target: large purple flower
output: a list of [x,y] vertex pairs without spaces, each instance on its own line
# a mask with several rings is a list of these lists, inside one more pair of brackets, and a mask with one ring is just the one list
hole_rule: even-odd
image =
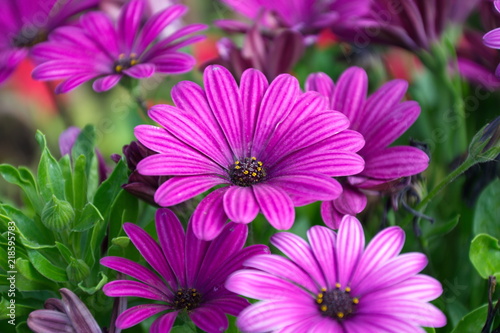
[[97,78],[93,84],[93,89],[98,92],[106,91],[114,87],[120,80],[124,76],[140,79],[151,77],[154,73],[169,74],[179,74],[191,70],[195,63],[194,58],[190,55],[177,51],[181,48],[204,38],[204,36],[195,36],[184,39],[189,34],[205,29],[205,25],[199,24],[188,25],[172,33],[169,37],[158,39],[158,35],[171,23],[186,13],[187,7],[180,5],[174,5],[152,16],[143,25],[142,20],[145,2],[141,0],[132,0],[123,7],[115,27],[111,18],[102,12],[89,13],[81,17],[80,26],[65,27],[58,29],[49,37],[49,41],[41,44],[34,48],[33,55],[38,61],[43,62],[33,70],[33,77],[38,80],[44,80],[66,79],[56,87],[56,93],[65,93],[90,80]]
[[[330,27],[334,28],[348,23],[351,24],[358,18],[367,13],[369,9],[370,0],[338,0],[334,1],[324,0],[300,0],[296,1],[280,0],[271,1],[263,0],[249,0],[245,1],[237,0],[220,0],[235,11],[245,16],[253,21],[259,20],[263,23],[271,27],[284,27],[299,31],[305,34],[317,33],[321,29]],[[221,26],[241,26],[241,23],[233,22],[229,20],[220,20]]]
[[227,225],[218,237],[210,242],[200,240],[194,236],[190,222],[186,232],[173,212],[167,209],[159,209],[156,214],[156,227],[160,245],[140,227],[131,223],[124,224],[125,231],[138,250],[159,276],[152,271],[128,259],[117,257],[106,257],[100,260],[101,264],[130,276],[139,281],[119,280],[110,282],[102,288],[106,296],[119,297],[136,297],[154,300],[159,302],[134,306],[121,313],[116,320],[116,327],[123,329],[131,327],[156,314],[167,311],[154,321],[150,329],[151,333],[169,332],[179,312],[184,310],[195,324],[206,332],[221,332],[228,328],[228,320],[225,313],[236,316],[249,304],[247,300],[227,290],[223,285],[230,274],[243,267],[242,263],[253,256],[268,253],[269,249],[263,245],[254,245],[244,248],[248,229],[246,225],[232,223]]
[[2,13],[2,18],[0,21],[0,84],[7,80],[16,68],[19,63],[27,56],[32,46],[47,39],[47,35],[52,32],[55,28],[67,23],[69,18],[78,13],[93,6],[97,6],[98,0],[21,0],[17,1],[0,1],[0,13]]
[[365,159],[365,167],[363,171],[355,176],[348,177],[343,183],[344,190],[341,196],[333,201],[325,201],[322,205],[322,216],[326,224],[337,229],[343,214],[355,215],[365,208],[367,199],[362,190],[390,192],[392,183],[402,177],[406,177],[420,173],[428,167],[429,157],[422,151],[414,147],[405,146],[387,147],[398,138],[413,124],[420,114],[420,108],[417,102],[411,101],[400,102],[407,90],[407,82],[402,80],[394,80],[387,83],[377,91],[367,98],[368,79],[365,71],[357,67],[351,67],[342,74],[335,86],[330,77],[323,73],[312,74],[307,78],[306,89],[317,91],[327,98],[332,109],[341,111],[350,119],[350,129],[357,131],[363,135],[367,144],[358,152]]
[[172,89],[172,97],[177,107],[156,104],[149,112],[150,117],[165,128],[160,128],[146,125],[136,126],[135,135],[143,145],[160,153],[145,158],[136,166],[139,172],[146,175],[169,175],[173,177],[165,182],[155,193],[155,201],[162,206],[172,206],[189,199],[216,186],[221,185],[201,201],[193,215],[193,228],[196,235],[204,239],[211,239],[218,235],[228,218],[235,222],[250,223],[260,211],[276,229],[288,229],[294,224],[294,206],[304,205],[320,200],[333,200],[341,194],[341,187],[337,181],[330,177],[357,174],[363,169],[364,162],[355,152],[361,148],[364,142],[359,133],[346,130],[350,123],[342,113],[329,109],[324,98],[316,92],[302,93],[297,80],[288,74],[279,75],[269,86],[265,77],[260,71],[249,69],[243,73],[239,89],[233,77],[224,67],[213,65],[206,68],[204,74],[205,91],[193,82],[181,82]]
[[355,217],[345,216],[337,233],[325,227],[314,226],[307,233],[309,243],[294,234],[284,232],[276,234],[271,238],[271,243],[286,255],[289,259],[274,254],[260,255],[250,259],[244,264],[254,269],[246,269],[236,272],[227,279],[226,287],[230,290],[260,301],[243,310],[237,320],[238,327],[244,332],[319,332],[424,333],[420,326],[441,327],[446,324],[446,318],[442,312],[428,302],[438,297],[442,292],[441,284],[429,276],[418,274],[427,264],[427,258],[421,253],[399,254],[403,246],[405,235],[400,227],[390,227],[377,234],[365,249],[365,241],[362,226]]

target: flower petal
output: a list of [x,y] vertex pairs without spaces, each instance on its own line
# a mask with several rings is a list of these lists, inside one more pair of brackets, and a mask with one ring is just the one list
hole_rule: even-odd
[[138,79],[142,79],[151,77],[155,72],[155,65],[150,63],[140,63],[142,64],[137,64],[127,69],[123,70],[123,73],[133,78]]
[[316,91],[326,98],[330,107],[330,101],[333,96],[335,86],[333,81],[327,74],[320,72],[316,73],[313,73],[308,76],[306,80],[305,87],[305,91]]
[[229,326],[229,322],[225,314],[217,307],[213,305],[208,304],[204,304],[204,305],[193,310],[187,313],[188,315],[193,322],[197,326],[206,332],[211,333],[225,332]]
[[327,282],[327,288],[330,289],[335,287],[337,274],[337,264],[335,254],[335,250],[336,234],[330,229],[320,226],[313,226],[307,231],[307,235],[310,245],[312,251],[316,260],[320,263],[320,267]]
[[223,199],[224,195],[228,188],[229,187],[224,187],[215,190],[203,199],[197,206],[192,216],[192,226],[194,235],[201,240],[206,240],[204,241],[212,240],[219,235],[228,220],[228,217],[224,210]]
[[168,297],[157,289],[153,287],[140,282],[135,281],[123,280],[115,280],[104,285],[103,290],[106,296],[113,297],[136,297],[168,302],[171,300]]
[[429,161],[428,155],[419,149],[414,147],[404,146],[399,146],[395,147],[390,147],[376,153],[365,158],[366,167],[360,175],[373,178],[384,179],[394,179],[417,174],[423,171],[428,167]]
[[[116,326],[121,329],[125,329],[133,326],[154,315],[158,313],[169,309],[169,307],[165,305],[157,304],[144,304],[142,305],[135,306],[126,310],[119,315],[115,323]],[[175,318],[178,311],[172,312],[175,320]]]
[[242,223],[249,223],[254,220],[259,212],[259,206],[255,198],[251,187],[230,186],[226,192],[223,201],[224,205],[224,209],[229,219],[235,222]]
[[256,199],[259,205],[261,212],[271,225],[277,229],[286,230],[292,227],[295,217],[295,212],[292,200],[285,191],[267,184],[260,183],[253,186],[252,187]]
[[111,75],[107,75],[98,79],[94,81],[92,86],[94,91],[99,92],[103,92],[111,89],[118,84],[123,75],[119,74],[113,74]]
[[144,1],[131,0],[122,7],[120,14],[118,18],[117,26],[117,30],[119,38],[120,46],[120,50],[122,50],[128,55],[132,50],[133,43],[136,37],[140,25],[144,10],[145,5]]
[[163,315],[158,318],[151,324],[150,331],[152,333],[159,333],[170,332],[171,329],[177,317],[178,313],[178,311],[173,311],[175,312],[170,312]]
[[184,149],[181,154],[169,153],[163,153],[151,155],[146,157],[139,162],[136,167],[139,172],[144,175],[153,175],[157,176],[161,175],[178,176],[204,175],[217,174],[221,176],[225,176],[227,175],[216,163],[195,151]]
[[155,71],[159,73],[168,74],[180,74],[188,72],[193,68],[196,62],[195,58],[191,55],[178,52],[172,52],[170,53],[162,54],[153,58],[147,61],[155,65]]
[[365,242],[363,230],[360,222],[355,218],[351,216],[345,216],[342,220],[338,232],[336,254],[338,273],[338,283],[344,288],[348,286],[351,281],[352,274],[353,274],[363,253]]
[[336,208],[333,200],[329,201],[326,201],[322,202],[321,207],[321,215],[324,222],[327,226],[333,229],[338,229],[340,225],[342,219],[345,215],[339,212]]
[[162,207],[172,206],[190,199],[199,194],[204,192],[217,185],[224,183],[224,179],[217,176],[207,175],[196,175],[194,176],[190,176],[182,177],[180,176],[169,179],[158,188],[155,194],[155,201]]
[[500,49],[500,28],[496,28],[496,29],[490,31],[483,36],[483,43],[487,46],[491,48],[498,49]]
[[337,211],[344,215],[350,215],[354,216],[359,213],[363,211],[367,203],[367,196],[355,188],[348,186],[343,186],[343,192],[338,198],[334,200],[334,205]]
[[362,68],[356,67],[351,67],[342,73],[337,82],[332,99],[332,108],[345,114],[351,122],[351,129],[356,129],[358,125],[362,122],[360,115],[365,101],[368,85],[368,80],[366,72]]

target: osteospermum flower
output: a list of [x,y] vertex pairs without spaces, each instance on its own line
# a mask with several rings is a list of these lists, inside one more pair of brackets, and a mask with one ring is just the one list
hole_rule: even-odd
[[165,312],[154,321],[150,329],[151,333],[169,332],[179,312],[185,311],[194,324],[206,332],[222,332],[228,328],[228,320],[225,313],[236,316],[249,304],[247,300],[227,290],[224,286],[227,277],[236,270],[243,268],[243,262],[255,255],[269,253],[269,249],[263,245],[254,245],[244,248],[248,230],[247,225],[235,224],[228,224],[217,238],[210,242],[200,240],[194,236],[191,222],[185,232],[178,218],[169,209],[159,209],[156,214],[156,228],[160,245],[141,228],[131,223],[124,224],[124,230],[143,257],[160,276],[149,269],[127,259],[118,257],[106,257],[100,260],[101,264],[130,276],[139,281],[119,280],[110,282],[102,288],[106,296],[119,297],[137,297],[159,301],[154,303],[138,305],[121,312],[116,321],[116,327],[123,329],[133,326],[156,314]]
[[341,332],[345,333],[362,332],[378,333],[425,332],[420,327],[443,327],[446,323],[446,318],[442,312],[428,302],[438,297],[442,292],[441,284],[429,276],[418,274],[427,264],[427,258],[421,253],[408,253],[399,255],[404,243],[404,231],[398,227],[390,227],[377,234],[365,249],[365,241],[362,226],[355,217],[345,216],[337,233],[325,227],[314,226],[307,232],[308,242],[293,234],[284,232],[276,234],[271,238],[271,243],[286,255],[289,259],[273,254],[255,256],[244,263],[251,268],[239,271],[230,276],[226,284],[229,290],[260,301],[243,310],[237,320],[238,327],[244,332]]
[[122,9],[121,14],[115,27],[111,18],[102,12],[92,12],[81,17],[79,26],[65,27],[58,29],[49,37],[49,41],[39,45],[32,51],[35,58],[42,63],[33,70],[33,77],[41,81],[60,79],[65,80],[55,88],[57,93],[65,93],[90,80],[97,78],[93,83],[93,89],[98,92],[106,91],[112,88],[125,76],[137,79],[142,79],[150,77],[155,73],[168,74],[179,74],[191,70],[195,63],[194,58],[190,55],[177,51],[181,48],[204,38],[204,36],[195,36],[183,39],[188,35],[204,29],[206,25],[198,24],[188,25],[172,33],[169,37],[158,39],[158,35],[171,23],[186,13],[188,7],[181,5],[174,5],[152,16],[143,25],[142,20],[144,8],[144,0],[131,0]]
[[84,10],[97,5],[98,0],[74,0],[70,1],[64,0],[21,0],[17,1],[0,1],[0,13],[2,13],[2,19],[0,22],[0,84],[6,81],[24,58],[28,55],[32,47],[38,43],[46,40],[48,35],[56,28],[67,23],[72,16]]
[[172,206],[189,199],[218,185],[223,185],[212,192],[200,202],[193,215],[193,228],[196,235],[204,239],[211,239],[218,235],[228,218],[234,222],[249,223],[261,212],[276,229],[288,229],[294,224],[294,207],[321,200],[330,200],[340,196],[341,186],[333,177],[359,173],[363,168],[363,160],[355,152],[363,146],[363,138],[355,131],[345,131],[350,122],[342,113],[328,109],[325,99],[315,92],[302,93],[296,78],[286,74],[280,75],[269,85],[261,72],[251,68],[243,73],[239,89],[228,69],[214,65],[206,68],[204,72],[205,91],[193,82],[181,82],[172,89],[172,97],[177,107],[156,104],[149,112],[150,117],[165,128],[160,128],[146,125],[136,126],[135,135],[143,145],[159,153],[145,158],[137,166],[137,170],[144,175],[169,175],[173,177],[162,184],[155,194],[155,201],[162,206]]
[[322,203],[322,216],[326,224],[337,229],[343,214],[355,215],[365,208],[367,201],[364,191],[391,192],[393,182],[397,182],[399,178],[418,174],[427,168],[429,161],[428,155],[418,148],[407,146],[388,147],[408,129],[416,120],[420,113],[420,108],[417,102],[413,101],[400,102],[406,91],[408,83],[403,80],[395,80],[388,82],[367,98],[368,79],[365,71],[357,67],[351,67],[342,74],[336,85],[325,73],[317,73],[309,76],[306,83],[306,90],[312,90],[317,91],[327,98],[332,109],[341,111],[350,119],[350,128],[362,134],[367,144],[358,152],[365,159],[365,168],[361,173],[347,178],[342,184],[344,189],[342,195],[334,201],[326,201]]

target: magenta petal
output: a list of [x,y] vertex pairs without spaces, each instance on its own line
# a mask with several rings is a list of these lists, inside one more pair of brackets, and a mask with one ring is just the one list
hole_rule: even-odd
[[258,255],[246,261],[245,266],[261,270],[290,281],[298,285],[303,286],[313,293],[318,289],[315,283],[307,273],[302,269],[289,260],[277,255],[271,254],[264,255]]
[[243,125],[241,114],[241,108],[239,98],[238,87],[235,80],[229,71],[221,66],[213,65],[206,68],[204,72],[204,83],[208,100],[213,113],[233,152],[234,156],[239,157],[243,157],[243,139],[241,129]]
[[131,67],[127,69],[123,70],[123,73],[133,78],[140,79],[142,79],[150,77],[155,73],[155,65],[150,63],[141,63],[143,64],[138,64]]
[[350,152],[358,152],[364,146],[365,142],[363,136],[359,133],[355,131],[349,130],[345,130],[327,139],[322,142],[324,148],[331,150],[342,150]]
[[110,18],[102,12],[91,12],[82,16],[80,21],[87,35],[99,45],[101,50],[106,50],[110,58],[116,58],[119,52],[119,48],[117,43],[118,39],[116,31]]
[[483,36],[483,43],[487,46],[491,48],[498,49],[500,49],[500,28],[496,28],[496,29],[490,31]]
[[[115,323],[118,328],[125,329],[133,326],[154,315],[158,313],[169,309],[169,307],[164,305],[156,304],[146,304],[142,305],[135,306],[126,310],[119,315]],[[172,313],[177,314],[177,311]]]
[[311,304],[303,304],[303,302],[290,302],[289,300],[275,301],[262,301],[252,305],[242,311],[237,320],[237,325],[239,329],[245,332],[265,332],[274,331],[307,319],[319,316],[319,313],[316,307],[312,306],[314,300],[311,296]]
[[285,191],[267,184],[261,184],[257,184],[252,187],[257,201],[259,205],[261,212],[271,225],[277,229],[283,230],[287,230],[292,227],[295,217],[295,212],[292,200]]
[[178,313],[178,311],[173,311],[175,312],[170,312],[163,315],[156,319],[153,323],[150,328],[150,333],[159,333],[170,332],[171,329],[177,317]]
[[224,205],[224,209],[229,219],[235,222],[244,223],[249,223],[254,220],[259,212],[259,206],[255,198],[251,187],[230,186],[226,192],[223,201]]
[[326,280],[308,243],[297,235],[286,232],[282,232],[275,234],[271,237],[270,242],[288,257],[297,265],[310,275],[320,287],[318,289],[328,286]]
[[321,207],[321,215],[324,222],[327,226],[333,229],[338,229],[340,225],[340,223],[342,219],[345,215],[339,212],[336,208],[333,200],[331,201],[326,201],[322,202]]
[[357,128],[357,124],[361,123],[360,115],[365,101],[368,85],[368,80],[366,72],[362,69],[358,67],[349,67],[341,76],[337,82],[332,100],[332,108],[345,114],[351,122],[351,128]]
[[211,240],[218,236],[222,230],[228,219],[228,217],[225,212],[223,201],[224,195],[228,188],[229,187],[224,187],[215,190],[202,200],[198,205],[193,213],[192,218],[193,231],[197,238],[204,240]]
[[194,323],[198,327],[204,331],[208,333],[216,333],[223,332],[227,330],[229,323],[226,315],[217,307],[209,304],[205,304],[201,307],[196,308],[192,311],[188,312],[189,317]]
[[74,89],[88,81],[89,81],[96,77],[98,75],[93,73],[93,74],[74,75],[65,80],[59,84],[57,86],[55,90],[56,94],[59,94],[66,93]]
[[351,281],[353,286],[357,285],[362,280],[371,272],[381,267],[389,260],[397,256],[400,252],[404,244],[405,238],[404,231],[399,227],[394,226],[385,229],[378,233],[371,241],[366,248],[363,255],[358,264],[356,271],[353,276]]
[[305,91],[315,91],[319,92],[322,96],[326,97],[330,105],[330,100],[333,96],[334,88],[334,83],[332,79],[324,73],[320,72],[318,73],[314,73],[309,75],[306,80],[305,87]]
[[196,237],[193,230],[193,225],[194,213],[192,217],[188,224],[186,232],[186,252],[185,256],[186,270],[186,284],[189,286],[193,286],[197,278],[199,269],[203,261],[206,251],[210,244],[210,242],[202,240]]
[[382,331],[385,333],[425,333],[426,331],[412,323],[404,321],[404,319],[388,315],[372,314],[367,314],[361,313],[356,315],[356,316],[353,320],[344,322],[344,327],[350,332],[357,332],[361,333],[366,332],[377,332]]
[[15,70],[21,61],[27,56],[28,52],[28,48],[21,48],[23,49],[18,49],[10,51],[3,51],[0,57],[0,84],[4,83],[12,74]]
[[92,86],[95,92],[103,92],[111,89],[118,84],[123,75],[119,74],[111,74],[113,75],[108,75],[100,78],[94,81]]
[[190,199],[199,194],[204,192],[217,185],[222,184],[226,181],[217,176],[205,175],[195,175],[197,176],[175,177],[168,180],[158,188],[155,194],[155,201],[161,206],[165,207],[172,206]]
[[180,285],[186,285],[185,272],[185,236],[183,226],[175,214],[170,209],[158,209],[155,218],[155,223],[159,241],[165,257],[176,277]]
[[363,229],[360,222],[355,218],[351,216],[345,216],[342,220],[338,231],[336,255],[338,272],[338,283],[344,288],[348,286],[351,280],[351,277],[363,253],[365,242]]
[[423,171],[427,168],[429,161],[429,157],[424,152],[417,148],[405,146],[398,146],[396,147],[390,147],[377,152],[372,155],[365,157],[366,166],[361,175],[368,177],[388,180],[417,174]]
[[181,176],[203,175],[218,174],[223,177],[226,173],[215,163],[203,155],[193,150],[187,149],[183,149],[180,153],[171,152],[167,153],[154,154],[146,157],[137,164],[137,170],[143,175],[158,175]]
[[342,194],[338,198],[334,200],[334,205],[337,211],[344,215],[355,215],[363,211],[366,206],[367,202],[367,198],[365,194],[356,189],[349,186],[344,186]]
[[307,235],[313,254],[318,261],[328,284],[326,288],[333,288],[338,281],[336,281],[337,271],[337,264],[335,254],[336,233],[326,227],[318,226],[313,226],[307,231]]
[[168,302],[171,300],[168,297],[157,289],[153,287],[140,282],[135,281],[123,280],[116,280],[106,284],[103,288],[103,292],[110,297],[136,297]]
[[235,295],[231,295],[233,296],[222,297],[212,300],[208,301],[207,303],[216,307],[222,310],[223,312],[233,316],[238,316],[241,312],[244,309],[250,305],[249,301],[242,297]]
[[163,54],[147,60],[154,64],[156,72],[166,74],[180,74],[188,72],[192,69],[196,62],[193,56],[187,54],[176,52],[169,53]]
[[124,52],[128,54],[132,51],[132,47],[140,25],[143,14],[145,4],[144,1],[132,0],[123,6],[118,19],[117,29],[121,48]]

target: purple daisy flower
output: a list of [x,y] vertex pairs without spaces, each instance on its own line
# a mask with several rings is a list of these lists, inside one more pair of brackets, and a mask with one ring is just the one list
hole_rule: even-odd
[[397,183],[399,178],[418,174],[427,168],[429,161],[427,154],[415,147],[405,146],[387,147],[404,133],[416,120],[420,113],[420,108],[417,102],[413,101],[400,102],[406,92],[408,84],[403,80],[394,80],[387,83],[367,98],[368,79],[365,71],[358,67],[351,67],[340,76],[336,86],[329,76],[323,73],[310,74],[306,83],[306,90],[318,91],[328,99],[331,109],[338,110],[345,114],[350,120],[350,128],[362,134],[366,142],[365,146],[358,152],[365,160],[365,168],[361,173],[347,178],[343,183],[343,194],[335,200],[322,202],[322,216],[326,224],[334,229],[338,228],[340,221],[344,215],[355,215],[365,208],[368,199],[362,190],[382,192],[390,192],[393,183]]
[[20,1],[0,1],[0,13],[2,13],[2,19],[0,22],[0,84],[6,81],[14,71],[18,65],[29,53],[32,46],[47,39],[47,35],[51,33],[55,28],[67,23],[69,18],[82,11],[97,5],[98,0],[24,0]]
[[427,258],[421,253],[399,254],[403,246],[405,235],[400,227],[390,227],[377,234],[365,249],[365,241],[362,226],[355,217],[345,216],[337,233],[325,227],[314,226],[307,233],[309,243],[294,234],[284,232],[276,234],[271,238],[271,243],[286,255],[289,259],[273,254],[255,256],[244,263],[251,268],[237,271],[227,279],[226,286],[229,290],[260,301],[243,310],[237,320],[238,327],[244,332],[341,332],[345,333],[362,332],[379,333],[426,332],[419,326],[440,327],[446,325],[446,318],[442,312],[428,302],[437,298],[442,292],[441,284],[429,276],[418,274],[427,264]]
[[181,5],[174,5],[152,16],[142,25],[142,20],[145,3],[141,0],[132,0],[123,7],[115,27],[111,18],[102,12],[92,12],[81,17],[79,26],[65,27],[55,30],[47,42],[37,45],[33,51],[33,55],[41,64],[35,68],[32,74],[35,79],[44,81],[49,80],[66,79],[56,87],[56,93],[65,93],[90,80],[97,78],[93,84],[93,89],[98,92],[106,91],[114,87],[123,76],[141,79],[151,77],[154,73],[169,74],[178,74],[188,72],[195,64],[194,58],[190,55],[177,51],[182,47],[201,40],[205,36],[194,36],[182,39],[188,35],[206,29],[206,25],[198,24],[188,25],[172,33],[169,37],[158,39],[158,35],[171,23],[186,13],[188,7]]
[[173,176],[159,187],[155,194],[155,201],[161,206],[172,206],[189,199],[218,185],[222,185],[202,200],[193,214],[193,230],[198,237],[209,240],[218,235],[228,218],[234,222],[247,223],[253,221],[259,212],[277,229],[289,229],[293,224],[295,215],[294,206],[299,206],[322,200],[333,200],[339,196],[342,188],[334,176],[344,176],[360,173],[365,163],[355,152],[361,148],[364,142],[360,134],[353,131],[346,131],[350,122],[342,113],[329,109],[324,98],[316,92],[301,92],[297,79],[287,74],[280,75],[269,85],[263,73],[250,68],[243,73],[239,89],[229,70],[213,64],[204,70],[205,91],[194,83],[185,81],[178,84],[172,89],[172,97],[177,107],[156,104],[149,112],[150,117],[165,128],[146,125],[136,126],[135,135],[143,145],[159,153],[145,158],[137,166],[137,170],[144,175],[168,175]]
[[[300,0],[291,2],[286,0],[267,1],[265,0],[249,0],[245,1],[237,0],[220,0],[233,10],[254,21],[258,20],[262,23],[272,28],[283,27],[299,31],[305,34],[315,34],[324,28],[335,28],[354,21],[368,12],[370,0],[338,0],[334,1],[322,0]],[[230,20],[219,20],[219,26],[238,29],[243,24]]]
[[180,311],[186,311],[188,316],[198,327],[207,332],[221,332],[228,328],[228,320],[225,313],[236,316],[249,304],[247,300],[227,290],[223,285],[230,274],[243,267],[243,262],[256,255],[269,253],[269,249],[263,245],[254,245],[244,248],[248,230],[246,225],[232,223],[227,225],[216,239],[210,242],[200,240],[194,236],[191,223],[189,222],[186,233],[176,215],[168,209],[159,209],[156,214],[156,228],[160,245],[140,227],[131,223],[124,224],[124,230],[143,257],[160,276],[149,269],[127,259],[118,257],[104,257],[100,262],[105,266],[130,276],[139,281],[118,280],[107,283],[103,288],[105,295],[113,297],[137,297],[159,301],[159,303],[137,305],[121,313],[116,320],[116,327],[123,329],[131,327],[156,314],[167,311],[154,321],[150,329],[152,333],[169,332]]

